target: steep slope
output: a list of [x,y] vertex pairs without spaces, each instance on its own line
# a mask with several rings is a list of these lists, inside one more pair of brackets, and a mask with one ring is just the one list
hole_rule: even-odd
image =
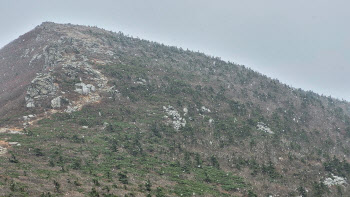
[[292,88],[237,64],[222,61],[218,58],[134,38],[96,28],[65,24],[44,23],[0,50],[0,70],[3,74],[0,78],[0,110],[1,114],[0,131],[0,194],[13,195],[47,196],[54,195],[85,196],[125,196],[311,196],[346,196],[350,194],[347,180],[350,176],[349,151],[350,124],[349,103]]

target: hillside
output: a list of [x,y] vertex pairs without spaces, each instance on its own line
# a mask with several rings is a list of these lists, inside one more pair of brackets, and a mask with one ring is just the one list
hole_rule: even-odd
[[203,54],[135,38],[93,27],[45,22],[12,42],[0,50],[0,110],[0,196],[221,196],[349,196],[350,160],[350,103],[287,86],[243,66]]

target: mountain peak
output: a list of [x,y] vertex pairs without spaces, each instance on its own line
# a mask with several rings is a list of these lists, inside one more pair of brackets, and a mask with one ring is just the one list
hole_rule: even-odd
[[349,103],[292,88],[244,67],[199,53],[126,36],[94,27],[45,22],[0,50],[0,161],[0,194],[19,196],[60,195],[80,196],[85,195],[170,196],[257,196],[256,193],[266,196],[312,196],[350,195],[347,181],[350,177],[349,163],[350,111]]

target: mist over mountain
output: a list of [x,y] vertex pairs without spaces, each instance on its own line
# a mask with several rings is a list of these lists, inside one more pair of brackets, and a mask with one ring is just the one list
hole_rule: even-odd
[[6,196],[211,196],[350,196],[348,181],[350,175],[349,153],[350,123],[350,103],[294,88],[245,67],[204,54],[137,38],[93,27],[45,22],[7,45],[0,52],[0,195]]

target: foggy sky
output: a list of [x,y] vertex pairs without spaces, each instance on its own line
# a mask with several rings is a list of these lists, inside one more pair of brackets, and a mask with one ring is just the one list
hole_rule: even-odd
[[350,29],[349,21],[350,17],[350,1],[342,0],[319,0],[315,1],[295,0],[291,1],[271,0],[171,0],[101,0],[97,1],[85,0],[0,0],[0,47],[1,47],[45,21],[50,21],[58,23],[68,23],[95,26],[114,31],[121,31],[129,35],[197,51],[222,58],[239,64],[243,64],[272,78],[277,78],[282,82],[295,87],[350,101],[350,92],[348,86],[350,82]]

